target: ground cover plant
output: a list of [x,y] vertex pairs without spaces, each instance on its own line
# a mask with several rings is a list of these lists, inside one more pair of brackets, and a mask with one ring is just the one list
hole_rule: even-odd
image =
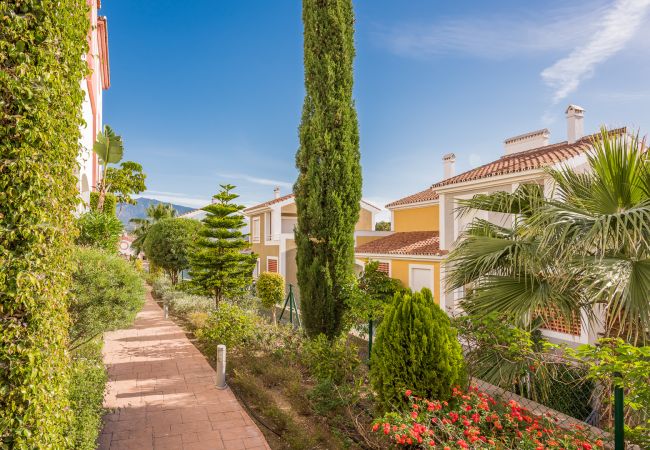
[[587,431],[586,426],[559,427],[552,417],[533,415],[513,400],[506,402],[498,401],[475,388],[465,391],[455,388],[449,401],[429,400],[415,396],[408,390],[403,394],[410,404],[409,410],[389,413],[375,422],[372,430],[386,437],[386,444],[414,448],[475,449],[511,449],[532,450],[553,449],[576,450],[594,450],[604,448],[604,442]]

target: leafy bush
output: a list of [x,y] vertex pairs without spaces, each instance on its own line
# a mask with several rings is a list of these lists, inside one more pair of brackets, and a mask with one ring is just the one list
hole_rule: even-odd
[[404,403],[404,391],[410,387],[417,395],[430,398],[445,399],[451,397],[451,387],[465,382],[465,373],[461,346],[457,340],[455,329],[451,327],[448,316],[435,304],[431,292],[424,288],[421,292],[397,294],[393,302],[388,308],[383,321],[379,327],[371,361],[370,376],[373,388],[378,393],[378,406],[387,412],[391,407]]
[[349,309],[348,316],[352,326],[363,326],[367,324],[369,320],[379,321],[383,316],[386,307],[392,300],[395,294],[403,290],[404,288],[400,280],[391,278],[386,274],[379,270],[379,261],[369,261],[365,266],[363,271],[359,276],[357,282],[357,290],[356,295],[349,296]]
[[79,233],[76,242],[79,245],[96,247],[112,253],[117,253],[120,236],[123,230],[123,226],[120,220],[113,214],[101,213],[92,211],[83,214],[76,220]]
[[209,297],[194,295],[178,291],[169,291],[163,295],[163,300],[167,302],[171,312],[179,316],[185,317],[194,312],[209,312],[214,310],[214,303]]
[[560,428],[550,416],[536,417],[512,400],[507,403],[498,402],[486,394],[479,392],[473,387],[467,393],[454,388],[452,400],[428,400],[414,396],[409,389],[403,395],[411,407],[409,412],[393,412],[376,421],[372,431],[381,432],[395,445],[411,448],[496,449],[547,449],[584,450],[605,448],[603,442],[595,437],[588,434],[583,427],[579,426],[569,429]]
[[158,299],[162,299],[163,295],[167,292],[173,289],[170,280],[165,276],[157,276],[151,281],[152,289],[152,295]]
[[178,280],[178,274],[189,267],[189,255],[192,250],[192,246],[196,239],[198,232],[201,228],[201,223],[191,219],[175,218],[167,218],[159,221],[153,224],[149,230],[144,242],[144,250],[147,257],[152,263],[164,270],[171,280],[172,284],[176,284]]
[[285,296],[285,281],[283,276],[279,273],[263,272],[258,277],[256,286],[258,297],[260,298],[262,305],[266,308],[270,308],[272,313],[273,322],[276,323],[276,310],[275,305],[282,302]]
[[73,354],[69,395],[71,409],[73,413],[73,417],[68,435],[72,444],[71,448],[82,450],[95,450],[97,438],[102,427],[102,417],[104,413],[103,402],[107,379],[107,374],[103,364],[101,351],[102,339],[96,339]]
[[102,207],[102,211],[98,211],[97,208],[99,196],[99,192],[94,192],[94,191],[90,193],[90,210],[94,212],[101,212],[106,214],[116,216],[117,199],[115,195],[111,193],[107,193],[104,199],[104,203]]
[[0,303],[1,307],[0,346],[0,448],[64,448],[69,412],[66,393],[69,371],[69,360],[66,350],[68,320],[66,299],[71,269],[68,257],[69,247],[74,235],[72,212],[78,204],[77,178],[74,173],[77,163],[84,96],[81,83],[88,71],[85,60],[89,25],[86,2],[82,0],[28,1],[0,1],[0,209]]
[[250,342],[254,339],[258,321],[255,315],[236,306],[228,303],[223,302],[217,309],[210,313],[205,325],[197,330],[195,334],[200,341],[206,345],[209,351],[216,351],[217,345],[222,344],[232,350],[237,348],[246,343]]
[[313,339],[304,342],[302,357],[304,363],[309,368],[312,375],[319,381],[330,380],[336,384],[342,384],[345,380],[350,380],[360,365],[360,360],[358,356],[358,350],[348,343],[345,335],[334,341],[329,340],[322,334]]
[[70,299],[69,312],[72,323],[70,331],[70,345],[74,348],[105,331],[122,327],[128,326],[144,303],[144,289],[143,280],[131,264],[118,256],[108,254],[97,249],[87,248],[77,248],[74,255],[76,269],[73,275],[73,283],[70,293]]

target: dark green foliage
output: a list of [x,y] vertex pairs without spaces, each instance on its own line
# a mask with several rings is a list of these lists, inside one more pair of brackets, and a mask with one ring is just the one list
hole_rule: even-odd
[[[104,199],[104,203],[102,208],[102,212],[113,215],[117,215],[116,214],[117,199],[115,195],[111,193],[107,193]],[[90,192],[90,211],[97,211],[97,207],[100,193],[96,192]]]
[[245,225],[244,218],[240,213],[244,206],[231,203],[240,196],[231,192],[236,187],[231,185],[221,185],[221,191],[213,196],[214,202],[202,209],[207,212],[207,216],[202,220],[203,226],[200,232],[200,236],[191,257],[191,270],[190,274],[194,283],[205,293],[214,298],[216,306],[226,296],[235,296],[239,295],[252,284],[252,274],[258,255],[244,252],[251,247],[241,230]]
[[[76,244],[83,246],[89,246],[99,248],[110,253],[117,253],[119,241],[123,228],[121,221],[113,214],[102,213],[94,211],[90,211],[81,215],[76,220],[77,227],[80,232],[76,240]],[[105,206],[109,203],[105,201]]]
[[103,364],[101,351],[102,345],[102,339],[96,339],[73,353],[69,394],[70,404],[73,416],[70,428],[68,433],[72,448],[76,450],[96,450],[97,439],[102,427],[102,417],[104,413],[103,402],[107,379],[107,374]]
[[87,72],[87,64],[82,58],[87,49],[86,36],[89,26],[86,3],[82,0],[50,0],[34,1],[2,0],[0,7],[0,323],[0,448],[64,448],[69,416],[67,393],[69,359],[65,352],[68,323],[66,293],[68,289],[70,268],[68,250],[74,235],[72,214],[78,203],[77,180],[75,176],[82,118],[81,107],[84,98],[80,83]]
[[132,231],[135,238],[131,245],[135,252],[138,254],[144,250],[144,242],[148,232],[152,224],[160,220],[167,218],[172,218],[176,217],[177,213],[176,209],[170,204],[157,203],[148,206],[146,210],[146,218],[141,218],[139,217],[130,219],[130,223],[135,224],[136,228]]
[[70,330],[70,345],[73,349],[105,331],[126,327],[131,323],[144,303],[144,286],[142,278],[129,262],[115,255],[108,254],[100,250],[89,248],[77,248],[74,255],[74,261],[76,269],[73,274],[73,282],[70,294],[69,312],[72,323]]
[[301,295],[301,310],[306,331],[312,338],[322,333],[332,340],[343,328],[342,320],[353,281],[354,229],[359,217],[359,203],[361,199],[361,174],[357,117],[352,96],[354,47],[353,32],[354,16],[351,0],[303,0],[305,86],[306,91],[300,128],[300,146],[296,158],[299,175],[294,187],[298,216],[296,232],[298,279]]
[[378,231],[391,231],[391,223],[387,221],[378,221],[375,225],[375,230]]
[[147,234],[143,247],[148,260],[165,271],[173,284],[177,283],[179,273],[189,267],[189,256],[192,251],[192,247],[196,239],[201,228],[201,224],[195,220],[179,218],[167,218],[159,221],[152,225]]
[[373,388],[377,393],[378,406],[385,412],[406,403],[404,392],[408,389],[412,390],[414,395],[430,399],[445,400],[451,397],[452,387],[464,384],[465,374],[461,347],[456,336],[456,331],[450,324],[448,316],[435,304],[431,292],[424,288],[421,292],[397,294],[378,329],[376,341],[371,359],[371,369],[370,376]]

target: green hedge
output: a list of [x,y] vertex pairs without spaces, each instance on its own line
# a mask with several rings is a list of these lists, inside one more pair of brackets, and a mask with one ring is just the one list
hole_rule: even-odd
[[70,343],[73,348],[99,335],[105,331],[128,327],[132,322],[137,312],[141,309],[144,302],[144,282],[141,276],[129,262],[116,255],[108,254],[98,249],[88,248],[79,248],[75,251],[74,260],[76,269],[73,275],[73,282],[70,294],[71,299],[69,309],[72,324],[70,331]]
[[75,242],[79,245],[99,248],[113,254],[118,253],[119,240],[123,230],[123,224],[115,215],[91,211],[81,215],[76,219],[76,223],[78,230],[78,236]]
[[[116,215],[117,205],[117,200],[116,196],[112,193],[106,193],[103,206],[101,211],[107,214]],[[97,207],[99,196],[99,192],[90,192],[90,211],[97,211]]]
[[88,67],[82,58],[87,48],[86,35],[89,28],[86,2],[82,0],[2,0],[0,4],[0,156],[0,310],[0,448],[64,448],[67,444],[65,434],[69,421],[67,386],[69,373],[69,359],[66,353],[68,322],[66,298],[70,272],[68,249],[73,238],[72,213],[78,202],[76,171],[84,95],[80,85]]

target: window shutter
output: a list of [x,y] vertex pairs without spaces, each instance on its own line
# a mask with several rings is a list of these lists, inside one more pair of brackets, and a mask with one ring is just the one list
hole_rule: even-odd
[[381,272],[385,273],[387,275],[391,274],[390,273],[390,263],[388,262],[380,262],[378,265],[378,271]]
[[267,271],[270,272],[277,273],[278,271],[278,261],[275,259],[269,259],[271,258],[267,259]]

